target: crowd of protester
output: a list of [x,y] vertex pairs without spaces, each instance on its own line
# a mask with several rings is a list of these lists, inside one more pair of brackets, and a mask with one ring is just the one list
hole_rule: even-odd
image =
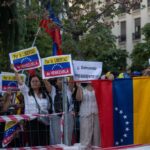
[[[18,132],[15,136],[11,143],[9,143],[7,147],[16,147],[46,145],[53,145],[61,143],[61,129],[60,122],[62,117],[63,107],[63,102],[62,98],[63,94],[62,89],[62,78],[58,78],[47,80],[42,80],[40,76],[36,75],[36,74],[29,77],[28,83],[24,83],[17,72],[15,72],[16,78],[18,82],[20,91],[14,91],[10,88],[6,93],[0,95],[0,115],[30,114],[52,114],[49,120],[39,117],[30,121],[26,121],[22,122],[23,128],[22,132]],[[66,96],[67,94],[68,113],[67,113],[69,129],[68,127],[68,144],[71,145],[74,143],[80,143],[87,146],[90,145],[100,146],[100,129],[98,117],[98,112],[95,94],[91,82],[83,83],[77,83],[72,81],[68,82]],[[137,71],[130,73],[125,71],[118,73],[109,71],[102,75],[100,79],[113,80],[116,78],[130,78],[138,76],[150,76],[150,67],[141,72]],[[5,123],[0,123],[0,147],[2,147],[2,142],[4,133]],[[60,113],[56,115],[56,113]]]

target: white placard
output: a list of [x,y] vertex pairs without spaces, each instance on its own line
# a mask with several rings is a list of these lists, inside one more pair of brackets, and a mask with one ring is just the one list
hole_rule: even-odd
[[99,78],[102,72],[102,62],[98,62],[86,61],[79,61],[73,60],[74,77],[74,80],[78,80],[82,81],[89,80],[95,80]]

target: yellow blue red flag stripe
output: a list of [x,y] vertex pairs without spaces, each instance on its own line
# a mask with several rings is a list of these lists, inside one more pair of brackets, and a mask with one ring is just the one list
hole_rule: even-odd
[[4,135],[2,143],[3,147],[5,147],[12,141],[15,136],[15,135],[20,128],[19,123],[13,122],[15,121],[9,121],[11,122],[7,122],[5,125],[5,128]]
[[148,77],[135,77],[137,78],[125,79],[116,79],[113,81],[101,80],[93,81],[93,85],[95,90],[97,101],[99,112],[99,116],[101,132],[101,141],[102,147],[108,147],[125,145],[138,144],[149,144],[150,142],[150,127],[149,129],[150,121],[149,117],[150,115],[150,78]]

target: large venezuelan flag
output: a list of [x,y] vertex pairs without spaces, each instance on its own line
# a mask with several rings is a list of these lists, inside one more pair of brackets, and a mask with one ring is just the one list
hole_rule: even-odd
[[51,5],[49,1],[46,6],[46,10],[47,10],[49,14],[49,18],[47,19],[42,19],[40,22],[40,27],[41,27],[45,29],[45,33],[46,31],[51,37],[53,41],[52,50],[53,48],[52,54],[53,56],[58,55],[62,55],[62,47],[61,49],[62,41],[61,34],[60,30],[62,25],[59,19],[55,14]]
[[100,122],[101,134],[101,141],[102,147],[107,147],[124,145],[137,144],[146,144],[150,143],[150,127],[149,129],[150,121],[149,117],[150,115],[150,78],[146,77],[140,77],[142,78],[124,79],[117,79],[113,81],[100,80],[98,81],[93,81],[93,85],[95,89],[98,105]]

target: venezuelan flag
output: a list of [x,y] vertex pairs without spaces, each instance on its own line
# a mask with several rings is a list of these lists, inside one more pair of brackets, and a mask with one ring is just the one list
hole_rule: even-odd
[[38,55],[36,54],[28,56],[22,58],[16,59],[13,61],[14,66],[18,69],[28,68],[32,67],[36,67],[39,66],[40,62],[39,61]]
[[44,68],[45,71],[53,70],[57,70],[69,68],[71,67],[69,62],[64,62],[60,63],[54,64],[45,65]]
[[19,123],[13,122],[15,121],[9,121],[11,122],[7,122],[5,125],[5,129],[2,143],[2,146],[5,147],[15,138],[15,136],[20,129],[20,127]]
[[64,62],[55,64],[44,65],[44,70],[45,76],[50,76],[48,75],[53,76],[57,76],[71,74],[71,67],[69,62]]
[[93,81],[93,85],[95,90],[97,101],[99,111],[99,115],[101,132],[101,141],[102,147],[108,147],[125,145],[136,144],[149,144],[150,142],[150,127],[149,129],[150,121],[149,117],[150,115],[150,78],[146,77],[139,77],[141,78],[125,79],[117,79],[113,81],[99,80],[101,81]]
[[[46,10],[48,11],[49,15],[49,19],[46,20],[46,19],[41,20],[40,23],[40,27],[45,28],[45,32],[47,32],[49,34],[53,41],[52,50],[53,50],[52,53],[53,56],[58,55],[62,55],[62,47],[61,49],[62,41],[60,29],[62,25],[59,19],[55,14],[52,7],[50,2],[49,1],[46,5]],[[49,25],[50,23],[51,27],[49,29]]]
[[3,91],[7,91],[8,88],[15,89],[13,90],[18,90],[18,85],[17,81],[11,80],[3,80],[2,83],[2,89]]

